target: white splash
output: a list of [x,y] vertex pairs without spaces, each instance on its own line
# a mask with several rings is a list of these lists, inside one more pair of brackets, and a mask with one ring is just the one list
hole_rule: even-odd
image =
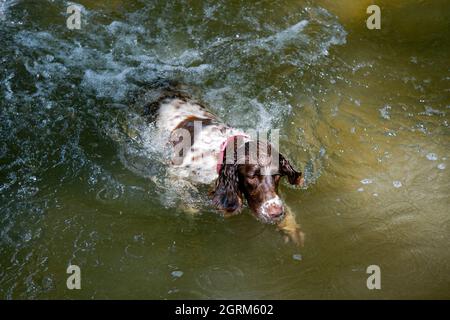
[[279,32],[272,36],[266,38],[261,41],[264,42],[274,42],[277,47],[279,48],[283,47],[286,43],[287,42],[292,41],[298,39],[301,34],[301,33],[308,24],[308,20],[302,20],[296,24],[286,29]]
[[18,2],[17,0],[0,0],[0,21],[2,21],[6,20],[6,16],[7,12],[11,7],[15,6]]

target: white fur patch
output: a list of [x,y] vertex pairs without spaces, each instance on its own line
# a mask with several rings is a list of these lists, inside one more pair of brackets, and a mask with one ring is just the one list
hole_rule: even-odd
[[[218,175],[216,171],[221,144],[229,137],[235,135],[244,135],[243,131],[231,128],[225,125],[219,124],[217,125],[209,125],[202,128],[197,135],[194,143],[183,158],[182,163],[178,165],[173,165],[170,169],[171,173],[175,175],[192,181],[206,184],[210,184],[216,180]],[[172,99],[169,103],[165,103],[160,106],[157,123],[159,130],[171,132],[184,120],[191,116],[205,119],[210,118],[210,114],[201,106],[192,102],[186,102],[179,99]]]
[[208,118],[207,114],[203,108],[197,104],[195,104],[178,99],[172,99],[169,103],[165,103],[161,105],[159,109],[158,120],[157,125],[159,129],[164,130],[171,132],[183,121],[190,116],[195,116],[201,118]]
[[264,202],[261,206],[261,213],[267,216],[270,216],[269,212],[269,208],[272,206],[275,206],[282,207],[283,205],[282,201],[279,196],[276,196]]

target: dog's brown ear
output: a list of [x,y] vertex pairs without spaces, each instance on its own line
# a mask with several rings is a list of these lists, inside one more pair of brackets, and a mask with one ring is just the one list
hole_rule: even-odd
[[302,182],[302,178],[301,180],[302,173],[298,171],[295,170],[289,162],[283,155],[279,154],[279,170],[281,175],[283,176],[287,176],[288,180],[291,185],[300,185]]
[[218,179],[217,178],[215,189],[213,193],[213,203],[219,210],[223,210],[229,213],[233,213],[240,210],[242,206],[242,194],[239,189],[237,166],[236,164],[224,164],[221,169]]

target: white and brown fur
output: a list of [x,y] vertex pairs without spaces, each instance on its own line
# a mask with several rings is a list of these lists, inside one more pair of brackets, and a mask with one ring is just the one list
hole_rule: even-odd
[[[151,121],[155,123],[157,130],[169,137],[173,146],[182,140],[174,133],[179,129],[185,129],[192,135],[191,146],[182,156],[182,160],[177,163],[172,163],[169,171],[175,176],[196,183],[214,185],[212,204],[227,215],[239,213],[245,197],[250,208],[261,221],[275,223],[298,245],[303,242],[303,236],[292,212],[282,201],[278,194],[278,183],[281,176],[286,175],[290,183],[296,185],[302,183],[301,173],[296,171],[280,153],[280,170],[273,176],[263,176],[258,174],[260,166],[246,164],[242,165],[224,164],[218,174],[217,169],[221,145],[227,138],[239,135],[246,135],[243,131],[226,125],[210,112],[206,108],[203,104],[192,98],[177,85],[166,84],[149,90],[150,101],[144,105],[144,115]],[[244,148],[249,149],[249,143],[264,143],[257,141],[252,141],[248,138],[241,137],[234,140],[236,145],[234,151],[238,148]],[[194,122],[202,124],[201,129],[196,131],[194,136]]]

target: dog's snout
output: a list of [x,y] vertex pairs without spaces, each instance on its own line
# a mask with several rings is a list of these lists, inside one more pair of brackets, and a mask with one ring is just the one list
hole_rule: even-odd
[[283,216],[284,214],[284,208],[282,203],[279,197],[275,197],[265,202],[262,206],[262,211],[266,216],[267,217],[271,219],[277,219]]
[[268,210],[269,216],[273,218],[277,218],[281,217],[284,213],[284,208],[281,206],[270,206]]

